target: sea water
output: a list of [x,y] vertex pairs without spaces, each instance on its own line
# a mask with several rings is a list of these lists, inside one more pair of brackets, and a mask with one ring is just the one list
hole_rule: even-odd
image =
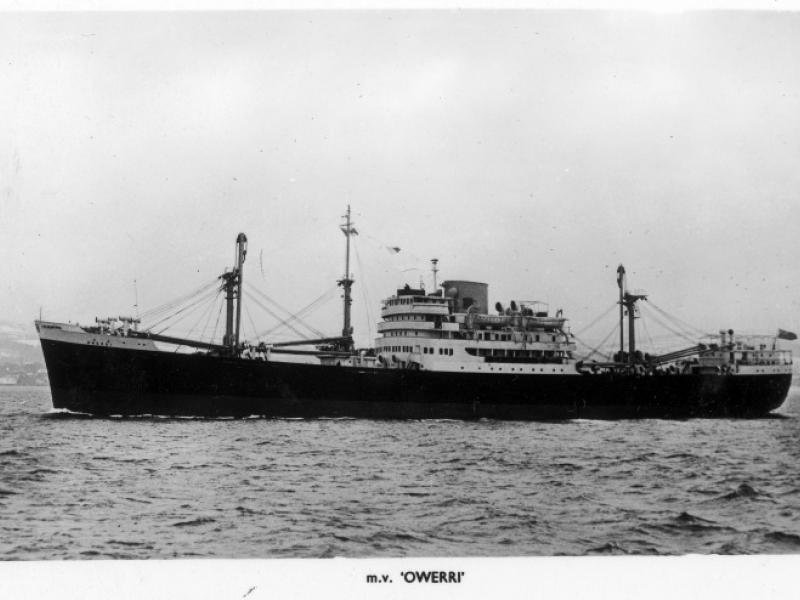
[[789,399],[774,417],[750,420],[661,420],[532,422],[464,421],[292,420],[262,419],[226,420],[143,418],[86,418],[52,413],[48,388],[0,387],[0,558],[6,559],[367,557],[583,555],[587,554],[800,553],[800,388],[792,388]]

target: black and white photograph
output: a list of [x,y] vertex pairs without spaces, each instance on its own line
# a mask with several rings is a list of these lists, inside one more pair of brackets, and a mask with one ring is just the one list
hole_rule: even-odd
[[505,597],[523,597],[526,571],[583,596],[610,595],[617,577],[641,564],[650,596],[668,586],[662,570],[680,568],[676,592],[727,579],[740,595],[767,594],[766,581],[800,567],[800,269],[800,13],[795,5],[678,8],[652,3],[645,6],[274,6],[192,7],[6,6],[0,17],[0,568],[0,597],[163,597],[85,585],[87,574],[99,573],[108,587],[151,567],[200,583],[209,571],[256,565],[249,578],[220,575],[191,598],[301,597],[268,585],[287,573],[318,591],[347,585],[346,598],[494,592],[509,577]]

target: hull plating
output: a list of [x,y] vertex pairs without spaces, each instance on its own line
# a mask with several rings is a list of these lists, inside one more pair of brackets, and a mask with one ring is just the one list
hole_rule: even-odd
[[356,368],[245,360],[193,354],[111,348],[41,340],[49,375],[54,407],[98,415],[154,415],[220,417],[224,416],[418,418],[483,418],[528,420],[585,418],[602,419],[633,418],[761,417],[783,404],[789,389],[792,375],[688,375],[656,376],[564,375],[453,373]]

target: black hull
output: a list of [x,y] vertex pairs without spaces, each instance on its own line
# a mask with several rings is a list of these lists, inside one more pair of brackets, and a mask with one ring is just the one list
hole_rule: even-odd
[[362,417],[384,419],[410,419],[433,418],[473,419],[480,418],[521,420],[726,417],[759,417],[777,408],[785,401],[791,382],[791,374],[759,375],[682,375],[642,376],[449,373],[385,369],[370,369],[235,359],[206,355],[100,347],[42,339],[42,344],[55,408],[97,415],[154,415],[214,417]]

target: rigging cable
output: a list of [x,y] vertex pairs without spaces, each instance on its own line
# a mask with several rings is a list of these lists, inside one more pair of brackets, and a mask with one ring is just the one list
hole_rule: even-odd
[[290,322],[294,320],[304,324],[307,329],[309,329],[317,335],[322,335],[319,331],[301,320],[301,317],[306,316],[331,299],[335,296],[339,286],[337,284],[321,295],[313,301],[286,319],[286,321]]
[[[258,337],[268,336],[282,327],[295,320],[300,322],[300,317],[312,311],[325,302],[329,301],[335,294],[338,289],[338,284],[321,295],[295,314],[287,318],[282,320],[276,314],[275,316],[280,322],[271,328],[260,333]],[[325,337],[320,332],[316,332],[317,337]],[[315,330],[306,324],[307,329]]]
[[641,327],[644,331],[647,337],[652,351],[655,352],[655,345],[647,327],[645,319],[640,319]]
[[206,297],[197,300],[196,302],[190,305],[170,316],[170,318],[176,317],[180,314],[183,314],[179,318],[168,324],[155,333],[159,335],[176,326],[190,315],[193,314],[195,309],[212,299],[211,297]]
[[179,309],[181,305],[185,305],[187,302],[192,303],[193,300],[199,299],[201,300],[206,298],[213,293],[213,286],[207,288],[204,292],[196,293],[191,296],[187,296],[182,302],[177,304],[173,303],[169,306],[165,306],[156,311],[151,311],[149,318],[154,321],[152,325],[143,327],[144,330],[149,330],[163,322],[167,321],[178,312],[174,309]]
[[216,339],[216,334],[221,316],[223,312],[224,305],[224,301],[223,303],[220,303],[220,306],[218,312],[217,317],[213,331],[210,339],[212,341]]
[[607,359],[610,357],[604,353],[599,352],[599,350],[608,340],[613,335],[617,332],[618,328],[618,324],[616,322],[614,326],[607,336],[593,349],[591,353],[584,357],[583,360],[589,360],[594,354],[598,353],[602,356]]
[[[375,334],[373,334],[373,323],[370,308],[370,303],[367,292],[366,280],[361,284],[362,296],[364,300],[366,316],[367,316],[367,328],[370,341],[375,338]],[[356,260],[359,270],[362,274],[365,273],[358,249],[358,244],[353,244]]]
[[577,333],[580,334],[584,333],[596,324],[618,306],[618,302],[615,302],[604,312],[599,316],[593,320],[590,324],[580,329]]
[[148,319],[155,318],[177,306],[182,304],[207,291],[211,288],[216,286],[218,282],[218,278],[216,278],[212,281],[204,284],[195,290],[189,293],[169,301],[151,309],[145,311],[141,313],[141,320],[144,321]]
[[[279,316],[273,313],[271,313],[277,320],[281,321],[281,324],[287,324],[292,321],[297,321],[297,323],[312,332],[312,335],[319,337],[324,337],[323,333],[301,320],[296,314],[292,314],[289,310],[283,307],[271,298],[257,288],[251,286],[252,290],[265,300],[271,303],[271,304],[289,315],[289,317],[283,319]],[[302,335],[299,332],[298,335]]]
[[165,323],[188,310],[193,308],[209,299],[214,292],[210,291],[205,294],[197,298],[165,316],[163,316],[152,324],[144,328],[145,331],[150,331],[156,327]]
[[259,341],[260,339],[257,335],[257,329],[254,322],[248,307],[249,306],[245,305],[245,312],[253,329],[253,332],[256,337],[256,341]]
[[[200,339],[201,341],[205,339],[205,334],[207,330],[212,316],[213,316],[214,312],[213,308],[216,306],[222,294],[218,294],[212,306],[212,310],[209,311],[208,318],[200,335]],[[209,342],[213,342],[213,337],[209,339]]]
[[663,316],[671,321],[676,325],[684,327],[689,331],[693,332],[693,335],[703,336],[708,335],[705,331],[700,329],[689,323],[682,320],[676,316],[670,314],[656,305],[652,301],[648,301],[651,306]]
[[648,317],[651,318],[662,327],[667,330],[671,332],[672,334],[685,340],[692,344],[696,343],[697,340],[689,336],[685,333],[672,328],[671,326],[665,323],[658,318],[653,314],[648,311]]
[[697,340],[688,332],[677,329],[673,325],[666,323],[657,316],[656,313],[651,312],[648,307],[646,311],[648,318],[653,320],[663,328],[670,332],[674,336],[680,338],[690,343],[694,344]]
[[[208,313],[209,317],[213,310],[216,305],[217,300],[222,291],[221,288],[214,297],[212,302],[202,311],[198,319],[185,336],[185,338],[190,339],[192,333],[207,314]],[[179,344],[174,350],[175,354],[183,345]]]
[[[396,245],[389,244],[382,240],[362,231],[362,228],[359,228],[359,235],[369,239],[377,244],[382,249],[394,254],[402,254],[423,265],[427,264],[427,261],[417,256],[412,252],[405,248],[402,248]],[[360,213],[358,213],[358,217],[362,224],[364,223],[364,216]],[[369,221],[367,220],[367,229],[369,229]]]
[[[402,269],[390,261],[386,260],[386,255],[382,253],[377,254],[383,259],[382,262],[393,270],[402,273],[412,270],[425,271],[427,267],[428,261],[423,259],[416,255],[405,247],[401,247],[397,245],[388,243],[373,236],[368,233],[364,233],[365,230],[377,230],[370,226],[369,219],[366,219],[362,213],[356,213],[363,227],[358,229],[360,237],[370,239],[377,247],[393,256],[402,255],[403,260],[407,259],[418,265],[411,268]],[[366,227],[363,226],[366,221]]]
[[[168,315],[143,330],[146,331],[150,331],[156,327],[163,324],[168,321],[190,309],[194,308],[198,305],[209,300],[212,296],[212,294],[206,293],[206,294],[180,309]],[[177,320],[157,333],[161,333],[170,327],[174,326],[177,322]],[[216,291],[212,292],[216,294]],[[183,316],[180,320],[182,320]]]
[[[279,316],[269,308],[262,303],[254,296],[248,292],[244,294],[253,302],[258,306],[268,313],[274,318],[280,320]],[[284,324],[296,334],[302,338],[307,338],[307,334],[304,334],[299,331],[289,323],[285,322]],[[319,337],[323,337],[321,334]],[[260,335],[256,337],[261,337]]]

